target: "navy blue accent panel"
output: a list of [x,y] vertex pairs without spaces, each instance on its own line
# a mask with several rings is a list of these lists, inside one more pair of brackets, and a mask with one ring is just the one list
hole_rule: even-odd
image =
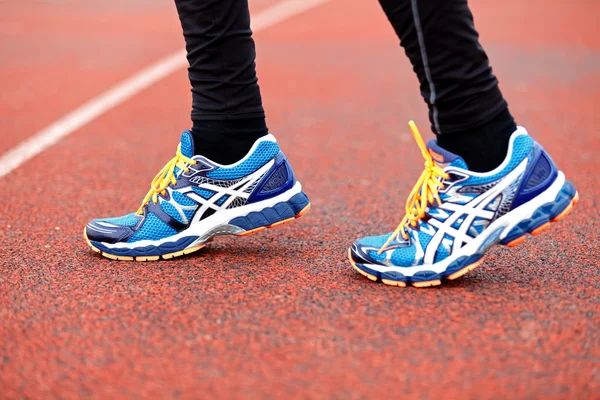
[[278,188],[283,185],[287,182],[288,178],[287,168],[285,164],[282,164],[271,174],[270,178],[266,182],[260,193],[269,192]]
[[[406,282],[410,280],[410,278],[405,276],[401,273],[396,271],[390,271],[386,272],[383,272],[379,273],[379,277],[383,279],[398,281]],[[366,267],[363,264],[362,268],[366,270],[370,270],[370,268]]]
[[[235,218],[229,222],[230,225],[234,225],[238,227],[247,231],[249,231],[255,228],[254,222],[247,217],[237,217]],[[257,228],[261,226],[266,226],[269,224],[267,223],[256,227]]]
[[530,218],[522,221],[513,228],[501,242],[501,244],[506,244],[523,235],[534,230],[538,227],[548,222],[557,216],[568,207],[575,195],[576,191],[573,185],[566,180],[563,186],[554,201],[546,203],[537,209]]
[[[274,158],[275,163],[271,169],[263,177],[247,200],[247,204],[255,203],[261,201],[274,197],[285,192],[293,187],[296,182],[295,176],[288,161],[283,152],[279,152]],[[274,176],[282,165],[286,169],[287,179],[279,186],[271,190],[264,189],[265,187]]]
[[253,212],[249,214],[246,217],[250,223],[251,226],[261,227],[262,226],[266,226],[270,224],[270,223],[266,216],[261,212]]
[[351,256],[354,262],[357,263],[364,264],[368,264],[371,262],[370,261],[366,259],[359,254],[358,253],[356,249],[356,245],[353,245],[352,248],[351,252]]
[[247,231],[266,226],[294,217],[309,204],[309,198],[302,192],[295,195],[287,201],[278,203],[271,207],[268,207],[263,210],[249,213],[247,216],[237,217],[228,222],[229,224],[237,226]]
[[431,271],[420,271],[416,273],[411,277],[410,278],[411,282],[421,282],[434,280],[438,280],[442,278],[442,274]]
[[151,212],[154,214],[162,221],[178,232],[182,231],[188,227],[188,225],[184,224],[172,217],[164,211],[157,201],[155,205],[151,200],[145,208],[144,219],[148,213]]
[[99,224],[99,228],[103,230],[101,231],[94,228],[98,224],[98,220],[92,220],[86,227],[86,232],[87,238],[91,241],[101,241],[107,243],[113,244],[118,242],[125,241],[131,237],[135,232],[133,228],[124,226],[115,228],[106,228]]
[[164,243],[157,246],[151,245],[132,249],[118,248],[109,248],[100,243],[101,242],[91,241],[94,246],[103,252],[118,256],[128,256],[132,257],[143,256],[154,256],[167,254],[183,250],[193,242],[198,239],[198,236],[191,236],[189,237],[185,237],[173,242]]
[[287,203],[279,203],[274,206],[273,209],[276,210],[279,215],[279,219],[282,220],[292,218],[296,215],[293,209]]
[[547,189],[556,179],[558,175],[558,171],[554,163],[549,156],[538,143],[534,143],[532,150],[531,161],[529,162],[511,209],[514,209],[534,198]]
[[273,208],[272,207],[261,210],[263,214],[269,223],[270,224],[274,223],[279,221],[279,215],[277,211]]
[[288,205],[289,205],[293,208],[295,215],[297,214],[307,207],[310,202],[307,196],[302,192],[300,192],[287,201]]
[[548,178],[551,175],[553,167],[547,155],[542,151],[534,168],[532,169],[524,189],[528,190],[533,188],[544,183]]

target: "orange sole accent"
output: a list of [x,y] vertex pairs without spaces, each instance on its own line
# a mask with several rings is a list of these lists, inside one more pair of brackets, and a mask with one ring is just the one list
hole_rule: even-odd
[[266,227],[269,228],[273,228],[287,223],[295,220],[297,218],[293,217],[288,219],[280,221],[279,221],[268,226]]
[[311,208],[311,203],[308,204],[308,205],[295,216],[295,218],[298,218],[306,214]]
[[550,228],[550,222],[548,222],[544,224],[535,229],[530,232],[531,235],[538,235]]
[[151,261],[155,261],[160,259],[160,256],[145,256],[147,257],[138,256],[137,258],[136,256],[136,261],[141,262]]
[[452,280],[456,279],[460,277],[473,270],[483,263],[485,257],[482,257],[480,260],[458,271],[447,277],[447,279]]
[[391,280],[383,279],[382,278],[382,283],[383,283],[390,286],[405,287],[408,285],[404,282]]
[[524,235],[522,236],[517,238],[506,244],[507,247],[513,247],[519,244],[524,242],[526,239],[526,235]]
[[185,249],[181,251],[163,255],[161,257],[164,259],[169,259],[182,256],[188,254],[192,253],[199,250],[204,247],[205,247],[205,243],[201,245],[193,248]]
[[257,233],[267,228],[265,227],[260,227],[251,230],[236,234],[236,236],[241,236],[241,237],[250,235],[256,233]]
[[431,280],[433,281],[418,282],[414,282],[411,284],[415,287],[419,288],[435,286],[441,285],[441,280]]
[[111,260],[128,261],[133,261],[134,259],[134,257],[124,256],[116,256],[108,253],[102,252],[101,255],[106,258],[113,259]]
[[377,281],[377,277],[366,272],[357,267],[356,263],[353,260],[351,254],[351,249],[348,249],[348,257],[351,264],[354,269],[362,275],[373,281]]
[[563,219],[572,211],[574,202],[573,202],[566,207],[560,214],[551,220],[551,222],[558,222]]

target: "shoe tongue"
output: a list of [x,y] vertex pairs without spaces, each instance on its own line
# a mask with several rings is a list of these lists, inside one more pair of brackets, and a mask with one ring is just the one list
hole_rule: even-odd
[[436,164],[443,168],[447,166],[451,166],[463,169],[468,169],[468,168],[464,160],[459,156],[449,151],[444,149],[438,145],[436,139],[431,139],[427,144],[427,148],[429,152]]
[[[182,133],[180,141],[180,148],[181,154],[189,158],[192,158],[194,154],[194,142],[193,137],[190,131],[188,129]],[[180,169],[179,167],[175,167],[174,172],[175,176],[179,177]]]
[[194,142],[193,137],[191,131],[187,130],[182,133],[180,141],[181,148],[180,146],[181,154],[189,158],[193,157],[194,153]]

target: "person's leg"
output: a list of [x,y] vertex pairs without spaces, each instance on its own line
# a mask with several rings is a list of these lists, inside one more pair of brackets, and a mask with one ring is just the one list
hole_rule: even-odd
[[247,0],[175,0],[185,39],[189,66],[189,77],[192,88],[192,110],[193,132],[197,153],[223,164],[235,163],[246,154],[257,139],[268,134],[262,102],[255,69],[255,47],[250,26],[250,16]]
[[515,131],[516,126],[498,86],[498,82],[489,64],[487,55],[479,42],[479,36],[474,26],[473,17],[466,0],[379,0],[417,74],[422,95],[429,107],[432,129],[437,136],[439,145],[463,157],[472,171],[488,171],[499,165],[505,157],[510,135]]
[[242,236],[289,222],[302,215],[310,208],[310,203],[273,135],[268,134],[255,69],[255,51],[250,28],[250,19],[247,0],[176,0],[186,42],[190,66],[189,71],[193,97],[193,130],[183,132],[175,157],[158,173],[137,212],[116,218],[98,218],[88,223],[84,231],[85,240],[94,251],[112,259],[146,261],[171,258],[197,251],[216,236],[228,234]]
[[425,160],[425,169],[407,200],[406,214],[393,233],[359,239],[349,249],[349,261],[355,269],[372,280],[380,280],[387,285],[420,287],[440,285],[443,279],[456,279],[479,265],[488,249],[497,243],[512,247],[524,241],[527,233],[536,235],[563,218],[577,201],[578,196],[574,187],[556,167],[544,149],[530,137],[523,127],[517,128],[499,89],[473,25],[473,18],[465,0],[379,0],[394,27],[421,83],[421,91],[429,107],[432,127],[438,138],[424,143],[414,123],[408,123]]

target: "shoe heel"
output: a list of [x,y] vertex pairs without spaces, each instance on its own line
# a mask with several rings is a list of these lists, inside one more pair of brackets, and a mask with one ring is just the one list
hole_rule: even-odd
[[522,221],[512,229],[506,237],[500,243],[509,247],[513,247],[525,241],[527,233],[534,235],[538,235],[547,230],[551,227],[551,223],[558,222],[566,217],[572,210],[574,205],[578,202],[579,198],[578,194],[571,182],[565,181],[564,185],[553,202],[546,203],[537,209],[530,218]]
[[305,193],[300,192],[288,200],[265,208],[259,211],[254,211],[243,217],[237,217],[229,222],[230,225],[234,225],[245,230],[235,235],[239,236],[246,236],[263,230],[267,228],[273,228],[295,220],[308,212],[310,208],[310,202]]

